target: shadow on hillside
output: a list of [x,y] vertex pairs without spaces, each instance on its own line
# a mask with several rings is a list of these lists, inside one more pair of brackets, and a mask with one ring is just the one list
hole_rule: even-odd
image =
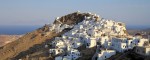
[[[46,43],[47,44],[51,42],[52,41],[53,41],[54,38],[50,39],[48,39],[44,42],[40,44],[36,44],[32,47],[31,47],[27,50],[19,53],[17,56],[12,58],[11,60],[17,60],[21,58],[25,59],[26,60],[30,60],[30,58],[35,58],[39,60],[40,60],[40,57],[46,57],[47,59],[51,58],[49,56],[48,50],[50,49],[44,47]],[[34,56],[30,55],[35,53],[36,53],[38,54]],[[39,53],[37,53],[37,52],[38,52]]]

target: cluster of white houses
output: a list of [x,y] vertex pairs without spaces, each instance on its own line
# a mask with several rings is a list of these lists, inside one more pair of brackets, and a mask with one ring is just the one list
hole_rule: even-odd
[[[56,37],[54,41],[51,43],[54,48],[49,49],[49,53],[53,55],[60,55],[56,57],[55,56],[55,60],[75,60],[82,56],[78,50],[76,49],[79,47],[83,45],[83,44],[86,45],[86,48],[90,48],[94,47],[98,45],[97,43],[99,43],[101,45],[100,50],[101,50],[100,52],[96,52],[98,58],[96,59],[99,60],[103,60],[108,58],[117,53],[115,52],[123,52],[127,50],[132,49],[136,46],[138,47],[136,51],[138,53],[144,55],[149,55],[150,53],[149,40],[147,39],[145,39],[139,36],[131,36],[127,35],[125,31],[126,31],[125,24],[121,23],[122,22],[117,22],[110,20],[108,20],[100,18],[99,17],[98,15],[89,13],[92,16],[85,16],[85,20],[84,20],[76,25],[72,26],[70,26],[66,24],[54,24],[50,26],[52,32],[52,30],[53,30],[57,32],[57,33],[62,31],[65,28],[74,28],[68,32],[67,32],[60,37]],[[60,19],[58,18],[57,18],[58,20]],[[142,51],[140,50],[143,49]]]

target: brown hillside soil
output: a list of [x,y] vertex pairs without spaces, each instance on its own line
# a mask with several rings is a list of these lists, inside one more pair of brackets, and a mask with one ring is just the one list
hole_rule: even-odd
[[9,43],[16,40],[22,36],[23,35],[0,35],[0,47],[7,44],[8,43]]
[[[28,33],[22,37],[17,40],[10,43],[0,48],[0,60],[17,60],[21,58],[21,59],[26,60],[31,60],[29,59],[34,60],[53,60],[53,59],[50,55],[49,57],[48,50],[49,49],[44,48],[44,45],[51,42],[52,41],[54,37],[59,36],[66,32],[70,30],[71,29],[66,29],[59,33],[56,33],[52,31],[49,31],[50,28],[46,25],[45,26],[34,31],[30,33]],[[78,23],[82,21],[84,18],[84,16],[88,16],[90,14],[84,13],[81,14],[81,13],[74,12],[76,13],[69,14],[60,18],[60,21],[64,24],[71,24],[69,25],[73,24],[73,25]],[[59,24],[59,22],[55,20],[54,23],[55,24]]]
[[[33,46],[40,44],[43,42],[45,42],[47,40],[52,38],[53,37],[59,35],[54,33],[55,32],[51,32],[47,35],[49,36],[42,36],[42,32],[45,32],[46,28],[43,28],[38,30],[27,34],[15,41],[13,41],[13,42],[6,45],[0,49],[0,60],[5,60],[9,59],[7,60],[15,59],[13,58],[22,52],[28,50]],[[23,53],[22,55],[24,55]]]

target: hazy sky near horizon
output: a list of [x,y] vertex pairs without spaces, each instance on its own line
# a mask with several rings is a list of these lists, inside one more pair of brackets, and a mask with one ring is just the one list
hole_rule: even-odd
[[111,19],[117,21],[123,22],[127,24],[128,25],[135,25],[150,26],[150,0],[1,0],[0,3],[0,26],[21,25],[43,25],[47,23],[52,23],[57,16],[59,16],[59,17],[76,11],[79,10],[82,12],[90,12],[98,14],[102,17],[106,19]]

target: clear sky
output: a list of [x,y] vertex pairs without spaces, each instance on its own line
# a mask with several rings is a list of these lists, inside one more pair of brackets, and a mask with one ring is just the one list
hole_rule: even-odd
[[6,26],[13,25],[43,25],[47,23],[52,23],[56,16],[62,16],[75,11],[79,10],[82,12],[90,12],[98,14],[104,18],[122,22],[126,23],[128,25],[135,25],[150,26],[150,0],[0,0],[0,26],[3,26],[8,25]]

